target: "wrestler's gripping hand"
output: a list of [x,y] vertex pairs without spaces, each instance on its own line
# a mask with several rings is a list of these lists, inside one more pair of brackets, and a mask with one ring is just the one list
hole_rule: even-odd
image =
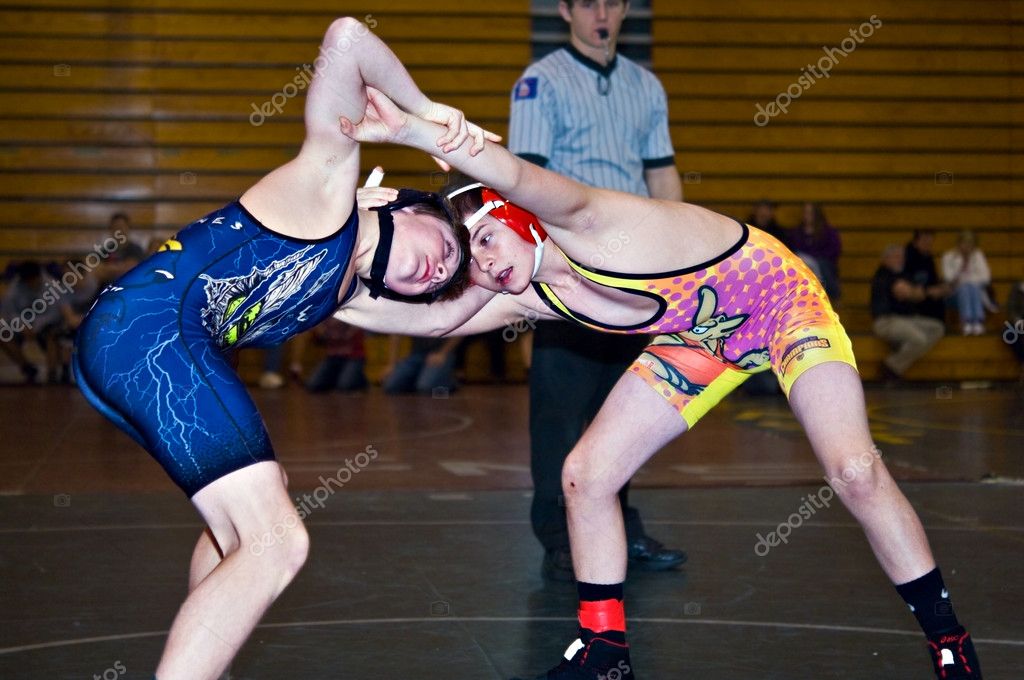
[[[345,135],[358,142],[381,143],[402,143],[408,132],[409,113],[403,111],[378,89],[367,86],[367,102],[363,119],[357,124],[344,116],[340,118],[341,130]],[[447,131],[437,141],[437,146],[447,153],[459,148],[468,139],[473,138],[470,155],[476,155],[483,149],[485,140],[496,142],[501,140],[500,136],[467,121],[461,111],[440,103],[432,102],[419,117],[446,127]]]
[[415,112],[417,116],[425,120],[443,125],[448,131],[437,140],[437,146],[447,153],[459,149],[467,139],[472,138],[474,142],[470,148],[470,155],[475,156],[483,149],[485,139],[494,142],[500,142],[502,138],[496,134],[467,121],[462,111],[441,103],[432,101],[423,111]]

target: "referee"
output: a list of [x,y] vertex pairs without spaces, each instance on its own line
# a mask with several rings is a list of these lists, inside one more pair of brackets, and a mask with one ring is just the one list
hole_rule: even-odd
[[[559,12],[570,28],[570,43],[527,68],[512,92],[509,149],[525,159],[589,185],[674,201],[682,201],[682,190],[669,132],[665,91],[655,75],[616,52],[616,41],[629,4],[621,0],[560,0]],[[546,550],[541,573],[550,580],[573,581],[573,574],[565,510],[561,497],[561,472],[565,460],[613,387],[650,339],[646,336],[602,334],[574,324],[544,321],[536,326],[530,375],[531,471],[535,488],[531,512],[532,529]],[[684,552],[667,549],[646,534],[637,509],[628,506],[628,483],[620,492],[631,565],[654,571],[671,569],[687,560]]]

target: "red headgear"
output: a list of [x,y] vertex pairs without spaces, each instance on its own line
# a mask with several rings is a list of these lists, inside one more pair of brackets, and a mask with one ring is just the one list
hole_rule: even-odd
[[509,228],[527,242],[535,246],[535,263],[531,278],[537,274],[544,248],[544,241],[548,236],[539,219],[532,213],[509,201],[496,191],[478,182],[461,188],[447,195],[449,200],[460,194],[480,187],[483,204],[481,208],[463,222],[470,232],[484,216],[490,215]]

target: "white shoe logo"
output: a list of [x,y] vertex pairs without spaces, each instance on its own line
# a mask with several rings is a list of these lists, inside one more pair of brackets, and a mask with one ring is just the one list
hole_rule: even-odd
[[[565,659],[571,661],[578,651],[584,648],[585,646],[581,639],[577,639],[568,647],[564,655]],[[945,652],[946,650],[942,650]]]
[[953,654],[951,650],[943,648],[945,649],[941,649],[941,666],[944,667],[948,665],[954,665],[955,663]]

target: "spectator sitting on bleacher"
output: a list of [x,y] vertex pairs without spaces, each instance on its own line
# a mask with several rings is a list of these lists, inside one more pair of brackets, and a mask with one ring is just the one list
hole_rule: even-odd
[[921,357],[929,351],[944,335],[945,325],[935,318],[921,314],[916,306],[927,297],[926,288],[911,281],[905,272],[905,259],[903,247],[889,244],[883,251],[881,264],[873,277],[871,287],[871,308],[874,334],[895,347],[895,351],[882,361],[882,375],[888,379],[898,379]]
[[789,248],[789,236],[784,228],[779,225],[775,216],[775,204],[767,199],[762,199],[753,205],[751,214],[748,218],[747,223],[769,234],[784,244]]
[[832,302],[837,302],[840,296],[838,264],[842,248],[839,232],[829,223],[820,204],[808,202],[804,204],[801,224],[790,232],[787,246],[804,261],[818,277]]
[[133,230],[130,218],[126,213],[118,212],[110,217],[110,234],[120,245],[108,255],[103,264],[97,272],[98,277],[103,285],[111,283],[143,260],[147,256],[148,240],[140,237],[138,233]]
[[315,343],[325,348],[325,356],[307,383],[307,387],[311,392],[346,391],[364,390],[369,384],[365,374],[365,333],[360,329],[330,317],[311,331]]
[[1024,383],[1024,280],[1013,283],[1007,304],[1007,325],[1004,329],[1003,340],[1009,344],[1020,363],[1021,370],[1020,379]]
[[943,279],[954,288],[963,335],[980,335],[984,333],[984,306],[985,288],[991,283],[991,273],[985,256],[978,246],[974,233],[968,230],[961,233],[957,246],[944,254],[942,260]]
[[919,229],[914,231],[911,241],[904,248],[904,276],[912,283],[926,290],[926,297],[916,304],[914,313],[936,319],[945,326],[945,299],[952,294],[952,288],[940,280],[932,250],[934,242],[935,232],[929,229]]
[[19,367],[27,383],[34,383],[39,369],[25,356],[23,349],[26,340],[33,340],[45,354],[48,382],[57,382],[57,370],[60,364],[58,337],[62,328],[62,317],[60,293],[53,279],[45,275],[38,262],[26,261],[17,266],[15,277],[5,293],[2,303],[3,317],[0,326],[0,347]]
[[118,212],[113,214],[110,220],[110,233],[115,236],[120,232],[127,238],[127,242],[122,246],[128,254],[141,258],[145,256],[149,251],[151,240],[148,235],[134,228],[130,218],[125,212]]

